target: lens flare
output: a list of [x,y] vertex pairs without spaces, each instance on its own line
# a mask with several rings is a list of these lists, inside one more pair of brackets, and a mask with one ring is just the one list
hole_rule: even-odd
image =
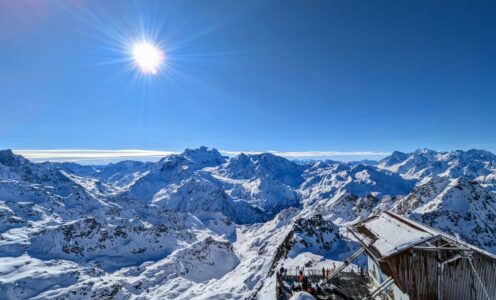
[[162,64],[164,59],[164,54],[162,50],[156,46],[148,42],[142,42],[134,45],[133,50],[133,57],[136,64],[143,73],[148,74],[156,74],[159,68]]

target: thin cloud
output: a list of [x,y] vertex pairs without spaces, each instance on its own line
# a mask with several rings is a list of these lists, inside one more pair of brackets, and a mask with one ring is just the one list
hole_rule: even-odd
[[144,160],[157,160],[165,156],[178,153],[176,152],[168,151],[146,150],[91,150],[69,149],[65,149],[63,150],[13,150],[14,152],[34,161],[69,161],[73,162],[86,161],[95,161],[109,162],[129,159]]

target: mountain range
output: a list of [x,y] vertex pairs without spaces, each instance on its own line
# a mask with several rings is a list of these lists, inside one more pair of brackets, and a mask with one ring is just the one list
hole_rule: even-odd
[[74,163],[34,163],[8,150],[0,151],[0,299],[144,299],[148,298],[183,299],[207,299],[212,297],[234,299],[257,298],[274,299],[273,273],[276,267],[288,260],[307,259],[310,252],[313,261],[321,259],[343,260],[356,244],[346,233],[345,227],[380,211],[391,210],[448,233],[490,252],[496,253],[496,155],[484,150],[439,152],[422,148],[411,153],[394,152],[378,162],[293,161],[268,153],[225,157],[216,150],[202,147],[165,157],[157,162],[124,161],[102,166],[87,166]]

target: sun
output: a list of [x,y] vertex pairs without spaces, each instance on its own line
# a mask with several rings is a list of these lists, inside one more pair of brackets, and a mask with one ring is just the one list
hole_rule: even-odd
[[156,74],[159,68],[162,64],[164,60],[164,54],[162,50],[158,47],[148,42],[143,42],[133,45],[133,57],[136,64],[143,73],[148,74]]

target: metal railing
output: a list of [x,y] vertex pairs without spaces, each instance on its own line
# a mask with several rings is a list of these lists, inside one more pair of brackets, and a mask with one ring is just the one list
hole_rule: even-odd
[[[322,268],[298,268],[300,269],[295,268],[285,269],[281,275],[280,270],[277,271],[281,277],[296,277],[300,276],[302,271],[304,276],[309,277],[324,277],[323,275]],[[355,273],[360,274],[362,271],[365,275],[368,271],[355,265],[349,265],[344,268],[342,272],[349,273]],[[324,272],[326,278],[333,274],[339,267],[334,268],[324,268]]]

